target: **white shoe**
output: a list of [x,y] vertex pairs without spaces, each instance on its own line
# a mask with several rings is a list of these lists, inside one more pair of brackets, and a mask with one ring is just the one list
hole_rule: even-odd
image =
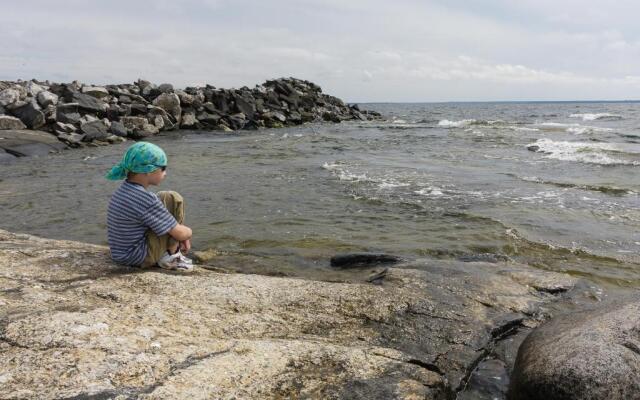
[[185,256],[178,250],[177,254],[181,255],[180,256],[180,259],[184,262],[188,264],[193,265],[193,260]]
[[[165,269],[169,270],[184,271],[189,271],[193,270],[193,266],[191,260],[185,257],[178,251],[177,253],[173,254],[166,253],[157,263],[159,267]],[[189,262],[185,261],[188,260]]]

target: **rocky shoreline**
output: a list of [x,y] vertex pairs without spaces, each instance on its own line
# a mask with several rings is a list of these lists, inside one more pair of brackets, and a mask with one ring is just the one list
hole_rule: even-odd
[[319,86],[311,82],[293,78],[282,78],[268,81],[253,88],[221,89],[210,86],[179,89],[168,83],[157,85],[141,79],[133,84],[125,84],[98,86],[79,83],[55,83],[32,80],[12,82],[0,81],[0,137],[11,131],[12,146],[0,141],[0,146],[6,153],[0,153],[0,160],[40,153],[48,148],[26,139],[17,149],[20,136],[26,130],[46,131],[63,144],[72,147],[118,142],[128,138],[136,140],[177,129],[231,131],[282,127],[324,121],[336,123],[347,120],[365,120],[381,117],[378,113],[359,109],[358,105],[348,105],[338,98],[323,93]]
[[192,275],[181,275],[159,270],[144,271],[113,265],[105,247],[69,241],[49,240],[0,230],[0,397],[4,399],[146,399],[266,398],[447,399],[505,398],[517,348],[530,331],[549,316],[551,305],[568,301],[587,287],[568,275],[541,271],[512,263],[462,262],[425,260],[403,261],[375,279],[356,282],[324,282],[282,277],[225,273],[223,266],[200,265]]

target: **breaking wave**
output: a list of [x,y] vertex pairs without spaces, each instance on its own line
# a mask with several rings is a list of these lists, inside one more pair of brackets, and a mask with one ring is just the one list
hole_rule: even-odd
[[619,120],[624,118],[620,115],[607,113],[577,113],[569,115],[572,118],[580,118],[584,121],[605,120]]
[[592,164],[605,165],[631,165],[636,166],[640,165],[640,150],[634,150],[621,144],[557,141],[544,138],[526,146],[528,150],[545,154],[547,158],[555,159],[565,161],[572,161]]

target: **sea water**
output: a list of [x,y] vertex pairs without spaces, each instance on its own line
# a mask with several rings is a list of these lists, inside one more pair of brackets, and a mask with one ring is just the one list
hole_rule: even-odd
[[[640,103],[457,103],[435,104],[366,104],[361,106],[381,112],[384,120],[335,124],[311,124],[292,128],[224,133],[186,131],[170,132],[148,139],[164,148],[169,156],[168,177],[158,189],[178,190],[186,198],[187,224],[194,229],[194,247],[201,250],[214,248],[222,255],[217,262],[250,272],[334,278],[328,259],[338,253],[370,251],[390,253],[408,258],[475,260],[522,263],[541,269],[565,272],[614,288],[640,288]],[[129,143],[73,150],[45,157],[24,159],[0,167],[0,228],[55,238],[106,244],[105,213],[109,196],[119,184],[102,178],[110,166],[118,161]]]

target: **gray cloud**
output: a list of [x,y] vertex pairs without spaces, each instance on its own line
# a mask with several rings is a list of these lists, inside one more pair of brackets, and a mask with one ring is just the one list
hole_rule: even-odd
[[351,101],[411,101],[639,98],[640,82],[640,29],[633,19],[640,7],[631,1],[603,2],[576,1],[554,2],[547,0],[513,2],[504,0],[432,1],[297,0],[261,2],[244,0],[124,1],[35,0],[6,4],[0,19],[0,79],[33,78],[67,81],[74,79],[94,83],[131,82],[140,77],[157,82],[171,82],[180,86],[207,83],[222,87],[252,85],[279,76],[294,76],[317,81],[325,91]]

